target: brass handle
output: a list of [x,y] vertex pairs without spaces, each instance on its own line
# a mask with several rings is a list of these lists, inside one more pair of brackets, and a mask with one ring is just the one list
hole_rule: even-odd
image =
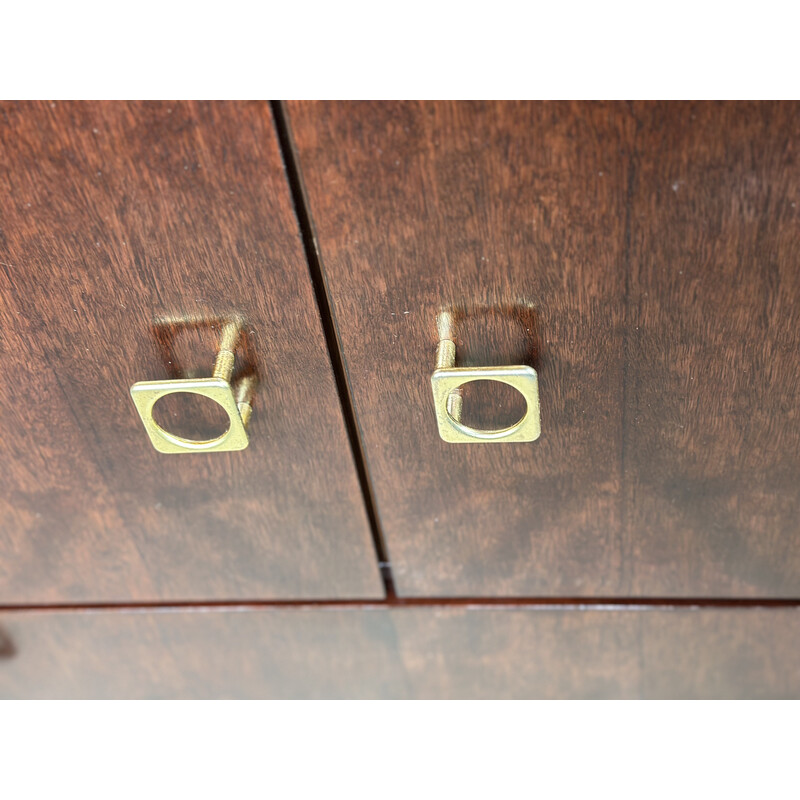
[[[163,453],[208,452],[242,450],[248,446],[247,426],[252,412],[252,397],[255,387],[255,376],[249,375],[244,377],[233,387],[230,382],[234,366],[235,352],[239,339],[242,324],[240,320],[230,320],[223,325],[219,347],[211,378],[178,379],[159,381],[143,381],[135,383],[129,391],[147,433],[154,448]],[[185,438],[169,432],[158,425],[153,416],[153,408],[159,399],[172,393],[186,393],[197,394],[211,399],[223,408],[228,415],[230,424],[228,430],[219,437],[209,440],[199,441]]]
[[[439,337],[435,369],[431,378],[436,417],[440,437],[445,441],[455,443],[478,442],[527,442],[536,440],[540,434],[540,413],[538,387],[538,377],[535,369],[527,365],[455,368],[456,348],[454,338],[452,314],[442,311],[437,318]],[[518,422],[508,428],[484,430],[469,427],[461,422],[463,402],[460,389],[464,384],[476,380],[489,380],[506,384],[518,390],[523,396],[527,405],[525,414]]]

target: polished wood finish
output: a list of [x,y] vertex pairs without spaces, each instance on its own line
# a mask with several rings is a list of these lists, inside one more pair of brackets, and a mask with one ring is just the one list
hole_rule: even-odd
[[520,607],[482,610],[452,609],[436,617],[418,611],[413,615],[395,615],[398,637],[404,644],[404,666],[416,676],[415,695],[427,698],[582,698],[679,699],[800,698],[800,612],[796,609],[729,609],[549,610]]
[[366,697],[390,693],[402,684],[402,667],[387,637],[391,630],[384,613],[344,613],[322,609],[308,614],[298,611],[253,613],[247,610],[106,612],[22,613],[0,616],[0,625],[16,654],[0,661],[0,698],[103,698],[112,699],[309,698]]
[[[5,103],[0,108],[0,189],[3,199],[0,245],[0,322],[4,371],[0,389],[3,435],[0,439],[0,602],[15,604],[138,600],[381,597],[383,593],[361,495],[269,108],[265,103]],[[152,449],[127,391],[134,381],[210,373],[220,319],[235,311],[248,319],[236,373],[255,372],[259,379],[249,448],[241,452],[166,456]],[[197,433],[215,422],[199,406],[166,405],[166,418]]]
[[630,593],[800,597],[800,150],[800,103],[683,103],[679,104],[637,104],[632,111],[639,127],[633,166],[626,332],[624,530],[626,559],[620,590]]
[[[800,597],[800,421],[798,417],[800,330],[800,167],[795,146],[800,125],[800,104],[610,103],[296,103],[287,107],[396,587],[401,596],[553,596]],[[460,364],[531,363],[539,371],[543,434],[535,444],[445,444],[437,435],[429,381],[436,345],[436,312],[443,307],[459,312],[458,356]],[[476,420],[506,422],[493,408],[507,399],[484,389],[466,402]]]
[[0,654],[0,698],[546,698],[800,698],[800,611],[796,609],[635,609],[471,608],[446,606],[397,608],[261,608],[63,613],[47,612],[0,614],[0,621],[8,647],[6,658]]

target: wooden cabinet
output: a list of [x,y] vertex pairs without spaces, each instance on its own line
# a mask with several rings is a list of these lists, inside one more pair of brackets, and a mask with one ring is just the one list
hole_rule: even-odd
[[[268,105],[261,103],[39,103],[2,106],[0,175],[3,197],[0,279],[4,369],[0,392],[4,433],[0,438],[2,527],[0,531],[0,604],[358,597],[381,598],[383,590],[323,333]],[[249,448],[240,452],[164,455],[153,450],[132,403],[128,388],[136,381],[211,373],[221,319],[232,312],[247,318],[237,370],[250,369],[258,374]],[[207,413],[209,402],[167,406],[167,423],[198,437],[220,421]]]
[[[798,223],[800,105],[795,104],[619,103],[291,103],[290,118],[372,480],[377,512],[400,596],[800,597],[800,369],[800,227]],[[535,443],[446,444],[437,435],[430,385],[437,343],[437,315],[442,308],[459,315],[456,353],[462,366],[530,363],[539,373],[542,434]],[[464,406],[481,427],[501,427],[521,412],[512,394],[495,384],[464,398]]]
[[414,607],[252,607],[235,610],[103,611],[88,613],[35,612],[0,615],[0,697],[127,698],[425,699],[604,698],[749,698],[766,699],[797,698],[800,693],[800,611],[786,608],[673,609],[505,607],[450,606]]
[[[211,103],[4,103],[0,107],[0,348],[5,364],[0,386],[0,697],[800,697],[800,368],[800,166],[796,150],[800,103]],[[246,450],[165,455],[154,450],[128,393],[134,382],[209,376],[227,321],[242,324],[231,379],[257,382]],[[537,371],[542,433],[535,442],[447,443],[439,435],[430,384],[446,313],[459,367],[525,365]],[[508,386],[483,381],[464,386],[462,420],[475,428],[503,428],[525,412],[523,399]],[[175,394],[156,405],[162,427],[201,441],[224,431],[228,418],[207,398]]]

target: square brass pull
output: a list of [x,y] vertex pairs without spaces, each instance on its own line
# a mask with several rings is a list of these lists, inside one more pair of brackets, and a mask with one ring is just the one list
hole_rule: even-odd
[[[224,325],[212,376],[208,378],[176,379],[159,381],[143,381],[135,383],[129,391],[152,445],[158,452],[166,453],[212,452],[242,450],[248,446],[247,426],[252,412],[252,398],[255,382],[252,376],[243,377],[234,388],[230,382],[234,364],[234,353],[239,337],[241,326],[240,321],[232,321]],[[224,409],[229,418],[229,427],[227,431],[215,439],[201,441],[184,438],[162,428],[154,419],[153,409],[157,401],[166,395],[181,392],[201,395],[214,401]]]
[[[540,435],[540,412],[537,374],[535,368],[525,365],[455,368],[455,343],[452,339],[452,324],[449,313],[443,312],[438,319],[440,338],[437,351],[436,367],[431,379],[439,435],[445,441],[453,443],[480,442],[528,442],[536,440]],[[477,380],[497,381],[513,387],[523,395],[527,405],[525,415],[516,423],[506,428],[490,430],[472,428],[461,423],[462,401],[460,389],[464,384]]]

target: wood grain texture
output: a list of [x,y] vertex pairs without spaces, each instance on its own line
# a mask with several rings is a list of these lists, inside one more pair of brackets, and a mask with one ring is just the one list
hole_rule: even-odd
[[639,128],[634,165],[628,312],[626,328],[625,488],[627,573],[621,590],[637,594],[665,594],[800,597],[800,206],[800,103],[683,103],[635,105],[634,112]]
[[[800,597],[800,423],[797,409],[800,339],[800,228],[798,221],[800,104],[397,103],[302,103],[289,103],[289,114],[398,593],[402,596],[551,596]],[[459,311],[457,359],[460,364],[530,363],[539,371],[543,434],[536,443],[448,445],[437,437],[429,383],[436,343],[435,316],[440,307]],[[476,421],[506,423],[509,398],[483,390],[466,401]]]
[[[0,441],[0,602],[15,603],[185,599],[379,597],[383,594],[365,514],[269,109],[263,103],[8,103],[0,107],[0,185],[4,200],[0,218],[0,321],[4,369],[0,398],[4,434]],[[254,370],[260,378],[248,449],[242,452],[165,456],[152,449],[127,392],[134,381],[210,373],[220,318],[233,312],[246,315],[247,325],[237,371]],[[198,407],[171,406],[165,413],[194,415],[200,428],[207,421]],[[157,325],[163,318],[197,321],[195,326]]]
[[0,660],[0,698],[389,698],[412,699],[637,698],[800,698],[800,611],[796,609],[725,609],[573,610],[523,607],[511,608],[420,607],[418,608],[275,608],[192,611],[178,610],[75,613],[13,613],[0,616],[8,650]]
[[[623,106],[451,104],[292,104],[288,107],[333,304],[395,580],[400,595],[605,595],[617,589],[620,569],[620,462],[624,225],[632,119]],[[539,369],[543,435],[534,445],[451,445],[438,438],[430,387],[437,340],[436,315],[441,307],[459,311],[457,365],[531,363]]]

